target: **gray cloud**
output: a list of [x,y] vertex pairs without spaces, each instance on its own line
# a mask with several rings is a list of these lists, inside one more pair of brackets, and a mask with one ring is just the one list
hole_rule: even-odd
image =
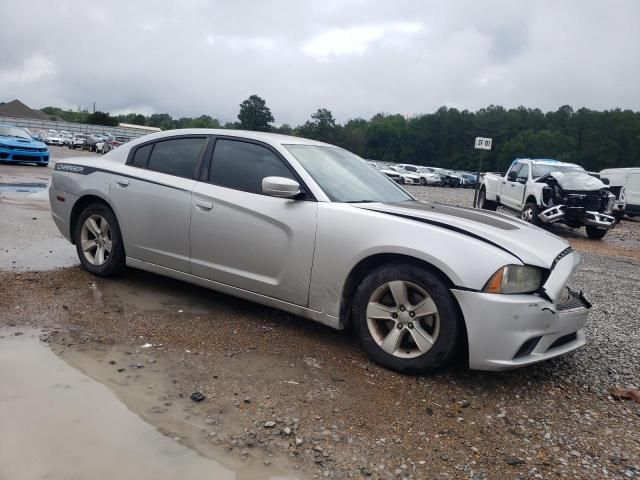
[[168,112],[175,116],[191,116],[206,113],[225,121],[235,120],[240,102],[253,92],[265,97],[278,123],[300,124],[318,107],[330,108],[339,120],[383,112],[410,114],[433,111],[442,105],[473,109],[493,104],[554,109],[563,104],[603,109],[616,107],[640,109],[640,2],[632,0],[518,1],[338,1],[301,2],[293,0],[216,2],[200,0],[132,2],[26,1],[0,0],[4,21],[0,33],[0,100],[20,98],[32,106],[58,105],[66,107],[89,106],[94,100],[99,109],[109,111]]

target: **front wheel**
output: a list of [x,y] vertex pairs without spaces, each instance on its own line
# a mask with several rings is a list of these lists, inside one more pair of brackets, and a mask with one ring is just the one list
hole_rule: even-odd
[[422,177],[420,179],[420,185],[422,186],[426,186],[427,184],[426,178]]
[[528,223],[533,225],[540,226],[542,223],[538,216],[539,210],[537,204],[532,202],[528,202],[524,207],[521,213],[521,219]]
[[601,239],[606,235],[607,231],[607,229],[603,229],[592,226],[586,226],[586,232],[589,238],[594,239]]
[[99,276],[111,276],[119,274],[125,268],[125,255],[122,238],[116,217],[109,207],[101,203],[93,203],[84,209],[77,220],[74,235],[77,253],[83,267],[88,271]]
[[354,326],[363,347],[373,360],[387,368],[405,373],[419,373],[443,367],[452,359],[460,342],[462,322],[452,293],[439,277],[425,269],[407,264],[388,264],[375,269],[363,281],[356,293],[354,300]]

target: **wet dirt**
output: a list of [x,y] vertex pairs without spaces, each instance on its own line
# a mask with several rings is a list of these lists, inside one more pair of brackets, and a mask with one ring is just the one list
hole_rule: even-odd
[[[1,329],[0,334],[0,376],[2,383],[0,394],[0,477],[13,480],[41,478],[62,479],[80,478],[103,479],[123,478],[150,479],[279,479],[290,478],[273,465],[267,466],[259,460],[227,458],[222,448],[215,449],[211,444],[209,433],[183,413],[193,408],[174,405],[164,400],[160,420],[146,422],[156,413],[157,396],[165,389],[164,378],[152,364],[147,364],[143,381],[131,382],[132,377],[141,377],[138,373],[118,374],[109,361],[124,365],[126,354],[114,348],[87,347],[73,350],[56,345],[62,355],[58,356],[41,340],[49,341],[49,337],[37,330]],[[185,445],[193,438],[200,438],[196,445]],[[225,459],[220,463],[211,458]]]

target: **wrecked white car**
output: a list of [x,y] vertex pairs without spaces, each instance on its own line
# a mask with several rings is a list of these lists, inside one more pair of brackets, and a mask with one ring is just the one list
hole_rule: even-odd
[[615,197],[601,180],[590,175],[579,165],[544,159],[519,159],[514,161],[504,177],[489,173],[485,175],[480,188],[479,204],[482,209],[493,210],[502,207],[519,214],[523,220],[538,226],[561,222],[573,228],[585,226],[587,235],[591,238],[601,239],[616,222],[612,214]]

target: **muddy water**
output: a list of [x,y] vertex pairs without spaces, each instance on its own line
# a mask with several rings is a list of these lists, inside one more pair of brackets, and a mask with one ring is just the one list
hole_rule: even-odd
[[292,478],[278,475],[273,466],[267,468],[262,464],[238,466],[230,459],[224,467],[224,459],[213,460],[200,455],[183,444],[183,439],[175,434],[164,434],[134,413],[107,387],[72,367],[38,339],[39,331],[28,331],[16,337],[14,329],[0,332],[0,479],[14,480],[44,478],[65,480],[74,478],[83,479],[185,479],[259,479]]

